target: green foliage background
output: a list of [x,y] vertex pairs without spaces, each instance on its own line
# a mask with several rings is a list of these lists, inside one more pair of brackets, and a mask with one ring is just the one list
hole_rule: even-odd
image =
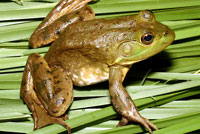
[[[107,0],[96,1],[89,5],[94,9],[97,18],[109,18],[138,13],[138,11],[145,9],[151,9],[155,14],[158,20],[172,28],[176,34],[176,38],[173,45],[169,46],[165,51],[145,61],[135,64],[128,74],[124,84],[131,95],[143,116],[152,120],[160,129],[154,132],[156,134],[163,134],[200,133],[200,100],[198,94],[200,94],[200,77],[199,73],[200,65],[200,0]],[[14,0],[5,0],[0,2],[0,133],[6,132],[21,133],[32,133],[33,123],[30,112],[19,97],[19,93],[22,74],[27,57],[30,53],[38,53],[43,54],[48,51],[48,47],[33,49],[28,49],[28,39],[35,28],[52,8],[56,5],[57,1],[51,0],[26,0],[22,1]],[[116,126],[120,117],[111,106],[108,91],[108,85],[106,81],[104,83],[83,88],[75,87],[74,93],[75,99],[69,111],[70,120],[66,122],[71,126],[73,133],[81,134],[85,133],[106,134],[119,134],[124,133],[128,134],[137,133],[144,133],[145,129],[137,125],[130,124],[130,125],[118,128]],[[34,132],[43,134],[48,133],[59,133],[67,130],[60,125],[54,124],[38,130]]]

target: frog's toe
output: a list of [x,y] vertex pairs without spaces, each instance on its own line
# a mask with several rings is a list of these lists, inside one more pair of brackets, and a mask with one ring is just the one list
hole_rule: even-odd
[[66,113],[63,117],[63,120],[68,120],[69,118],[67,114]]
[[118,127],[124,126],[127,125],[128,121],[129,120],[123,117],[122,118],[119,122],[117,126]]
[[[148,129],[149,133],[151,133],[152,134],[152,129],[154,129],[154,130],[158,130],[158,128],[156,127],[157,126],[150,122],[148,119],[145,118],[144,117],[140,116],[138,117],[136,122],[140,123],[141,125],[143,125],[145,128]],[[151,128],[153,128],[151,129]]]
[[149,133],[152,134],[152,131],[148,123],[146,122],[141,122],[141,123],[144,127],[148,129]]
[[68,132],[68,134],[71,134],[71,129],[69,125],[64,121],[63,117],[52,117],[48,116],[50,117],[46,118],[48,120],[36,120],[38,121],[34,123],[34,130],[36,130],[42,127],[44,127],[51,124],[59,124],[66,128]]
[[148,125],[149,126],[155,130],[158,130],[157,126],[150,122],[148,119],[144,118],[145,121]]
[[152,123],[147,119],[143,117],[140,115],[135,114],[137,115],[133,116],[130,116],[126,118],[127,117],[122,117],[122,118],[119,122],[117,126],[118,127],[127,125],[129,121],[130,121],[141,124],[143,126],[150,132],[148,133],[152,133],[152,130],[158,130],[157,126]]

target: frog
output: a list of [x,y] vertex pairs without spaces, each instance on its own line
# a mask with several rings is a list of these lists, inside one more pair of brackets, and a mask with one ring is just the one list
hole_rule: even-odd
[[138,13],[139,14],[106,19],[95,19],[95,12],[87,5],[91,0],[61,0],[38,26],[31,36],[29,42],[29,46],[32,48],[36,48],[51,44],[51,45],[47,53],[42,57],[41,55],[34,53],[28,57],[23,74],[21,85],[20,96],[26,104],[32,113],[34,121],[34,130],[55,123],[63,125],[67,129],[68,133],[71,133],[70,126],[64,121],[68,119],[67,111],[72,103],[73,101],[73,85],[81,87],[91,85],[105,81],[108,81],[110,98],[115,111],[121,115],[121,119],[116,127],[124,126],[131,122],[137,123],[146,128],[151,134],[153,130],[158,130],[157,126],[141,115],[131,97],[123,85],[123,82],[132,65],[155,55],[162,51],[174,41],[175,33],[167,26],[157,21],[152,11],[148,10],[143,10]]

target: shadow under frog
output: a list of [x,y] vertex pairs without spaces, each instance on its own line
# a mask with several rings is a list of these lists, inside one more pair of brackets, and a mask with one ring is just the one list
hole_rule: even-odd
[[31,36],[29,41],[30,47],[35,48],[43,46],[53,42],[50,48],[44,57],[44,58],[37,54],[31,54],[28,58],[26,66],[23,75],[20,95],[33,113],[34,123],[34,130],[44,126],[55,123],[61,124],[68,129],[68,133],[71,133],[70,126],[66,124],[65,119],[68,119],[66,112],[73,100],[73,85],[80,86],[92,85],[100,82],[108,80],[109,86],[109,92],[111,97],[111,101],[116,111],[123,116],[118,126],[124,126],[130,121],[138,123],[147,128],[150,133],[152,133],[152,129],[157,129],[157,127],[148,120],[140,115],[132,99],[122,84],[126,75],[132,64],[148,58],[160,52],[173,42],[175,36],[173,31],[166,26],[156,21],[155,17],[151,11],[143,10],[137,15],[123,17],[111,19],[94,19],[95,17],[94,13],[91,8],[85,5],[92,0],[61,0],[47,16],[41,24],[39,25]]

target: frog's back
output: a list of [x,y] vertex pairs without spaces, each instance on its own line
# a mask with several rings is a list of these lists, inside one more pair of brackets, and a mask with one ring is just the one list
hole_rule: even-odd
[[[116,50],[121,39],[121,41],[128,37],[127,35],[133,35],[128,33],[132,30],[122,29],[114,29],[110,30],[98,30],[87,32],[73,33],[65,38],[64,34],[57,40],[53,43],[48,52],[45,56],[46,61],[52,66],[58,65],[67,70],[68,75],[72,78],[74,84],[80,86],[91,85],[108,79],[109,67],[116,58],[117,56]],[[67,39],[67,37],[71,37]]]
[[54,59],[54,58],[63,53],[71,53],[72,56],[74,52],[75,52],[79,53],[85,57],[86,57],[93,61],[98,61],[110,65],[114,62],[115,58],[119,55],[116,52],[120,44],[125,41],[130,41],[135,39],[134,28],[114,28],[116,29],[96,30],[87,32],[89,31],[66,34],[61,35],[60,38],[55,41],[50,48],[47,54],[46,53],[46,57],[53,57],[51,58],[47,58],[47,61]]
[[73,24],[69,27],[65,29],[64,34],[69,33],[73,33],[87,31],[91,31],[98,30],[96,31],[108,29],[123,28],[135,27],[136,25],[136,16],[134,15],[130,16],[125,16],[116,18],[108,19],[96,19],[85,21],[81,21]]
[[[89,49],[91,53],[91,49],[96,49],[99,53],[110,52],[108,49],[112,49],[113,44],[117,44],[114,42],[120,42],[118,41],[124,40],[127,35],[132,35],[126,30],[128,29],[136,27],[136,21],[135,16],[123,16],[123,17],[111,19],[98,19],[86,21],[82,21],[75,23],[71,25],[67,28],[65,30],[60,36],[53,44],[51,47],[50,51],[58,50],[59,49],[63,50],[72,49]],[[85,53],[89,51],[84,52]],[[99,56],[98,59],[100,58]]]

